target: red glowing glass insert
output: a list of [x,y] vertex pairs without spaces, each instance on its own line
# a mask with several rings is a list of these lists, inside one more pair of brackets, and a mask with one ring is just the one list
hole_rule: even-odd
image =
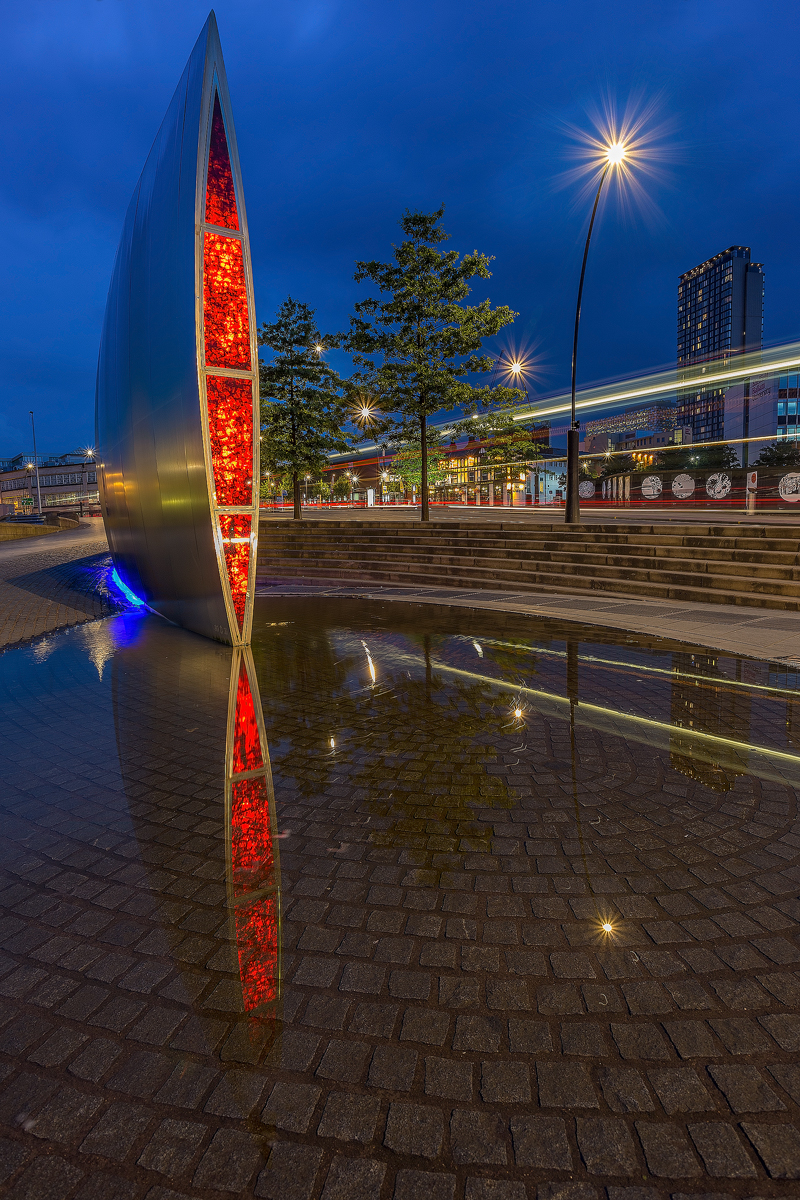
[[220,514],[219,518],[226,564],[233,602],[240,630],[243,626],[247,592],[250,554],[251,515]]
[[252,452],[253,409],[252,386],[251,381],[218,376],[207,376],[207,402],[210,440],[216,501],[219,506],[249,506],[252,502]]
[[215,92],[208,165],[205,216],[205,222],[219,227],[238,230],[239,228],[233,179],[223,117],[218,96]]
[[278,923],[277,894],[256,896],[253,900],[248,900],[248,894],[275,887],[273,848],[266,781],[263,776],[253,779],[234,781],[232,785],[231,840],[235,928],[245,1011],[251,1011],[277,997]]
[[251,370],[249,321],[242,244],[238,239],[206,232],[204,236],[204,320],[206,365],[243,370]]
[[232,770],[234,774],[257,769],[264,765],[252,694],[245,664],[242,662],[238,679],[234,727]]

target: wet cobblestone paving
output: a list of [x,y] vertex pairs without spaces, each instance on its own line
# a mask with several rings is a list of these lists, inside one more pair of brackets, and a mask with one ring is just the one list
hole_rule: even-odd
[[[132,613],[90,623],[2,655],[2,914],[0,918],[0,1185],[13,1200],[175,1200],[231,1194],[289,1200],[662,1200],[797,1196],[800,1185],[800,910],[799,679],[784,667],[714,655],[679,644],[526,618],[398,604],[288,598],[262,601],[250,658]],[[269,747],[275,799],[247,807],[263,781],[256,724]]]

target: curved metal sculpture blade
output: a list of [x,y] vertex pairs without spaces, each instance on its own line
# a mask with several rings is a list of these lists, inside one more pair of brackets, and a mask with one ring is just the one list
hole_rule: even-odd
[[223,61],[215,19],[212,12],[194,48],[144,168],[127,213],[109,291],[99,359],[96,402],[96,439],[100,452],[100,493],[105,525],[115,565],[122,581],[151,607],[175,623],[216,640],[239,646],[250,642],[258,520],[257,351],[250,254],[240,172]]

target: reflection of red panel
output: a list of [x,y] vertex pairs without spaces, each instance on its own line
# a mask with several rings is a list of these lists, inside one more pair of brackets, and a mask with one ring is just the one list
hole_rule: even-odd
[[220,514],[219,518],[226,564],[233,602],[240,629],[243,625],[247,588],[250,553],[251,515]]
[[247,896],[274,885],[274,863],[266,780],[262,777],[234,781],[232,785],[231,830],[232,873],[235,904],[234,910],[237,945],[245,1009],[249,1012],[277,997],[278,921],[277,895],[273,894],[248,900]]
[[251,370],[249,322],[242,245],[238,239],[207,232],[204,236],[204,317],[206,366]]
[[252,502],[252,434],[253,410],[252,383],[248,380],[217,376],[207,376],[207,402],[214,482],[217,504],[221,506],[249,506]]
[[254,708],[254,704],[245,664],[242,662],[237,686],[236,707],[235,711],[232,770],[234,774],[253,770],[264,766],[257,723]]
[[229,229],[239,230],[233,180],[224,123],[218,96],[215,92],[207,178],[205,221],[210,224]]

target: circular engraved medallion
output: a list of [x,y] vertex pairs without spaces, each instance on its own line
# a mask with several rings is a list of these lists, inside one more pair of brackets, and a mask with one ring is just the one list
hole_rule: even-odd
[[693,494],[695,487],[695,483],[693,478],[687,474],[680,474],[673,479],[672,486],[672,490],[675,497],[679,499],[689,498]]
[[800,501],[800,473],[792,472],[783,476],[779,483],[778,487],[779,493],[782,499],[793,503]]
[[722,499],[728,495],[731,489],[731,480],[730,476],[721,472],[710,475],[706,480],[705,489],[709,498],[716,500]]
[[595,486],[593,482],[588,480],[586,480],[579,483],[579,497],[583,499],[590,499],[594,497],[595,491]]
[[661,477],[652,475],[645,478],[641,484],[641,493],[643,497],[650,500],[658,498],[661,495],[663,487]]

